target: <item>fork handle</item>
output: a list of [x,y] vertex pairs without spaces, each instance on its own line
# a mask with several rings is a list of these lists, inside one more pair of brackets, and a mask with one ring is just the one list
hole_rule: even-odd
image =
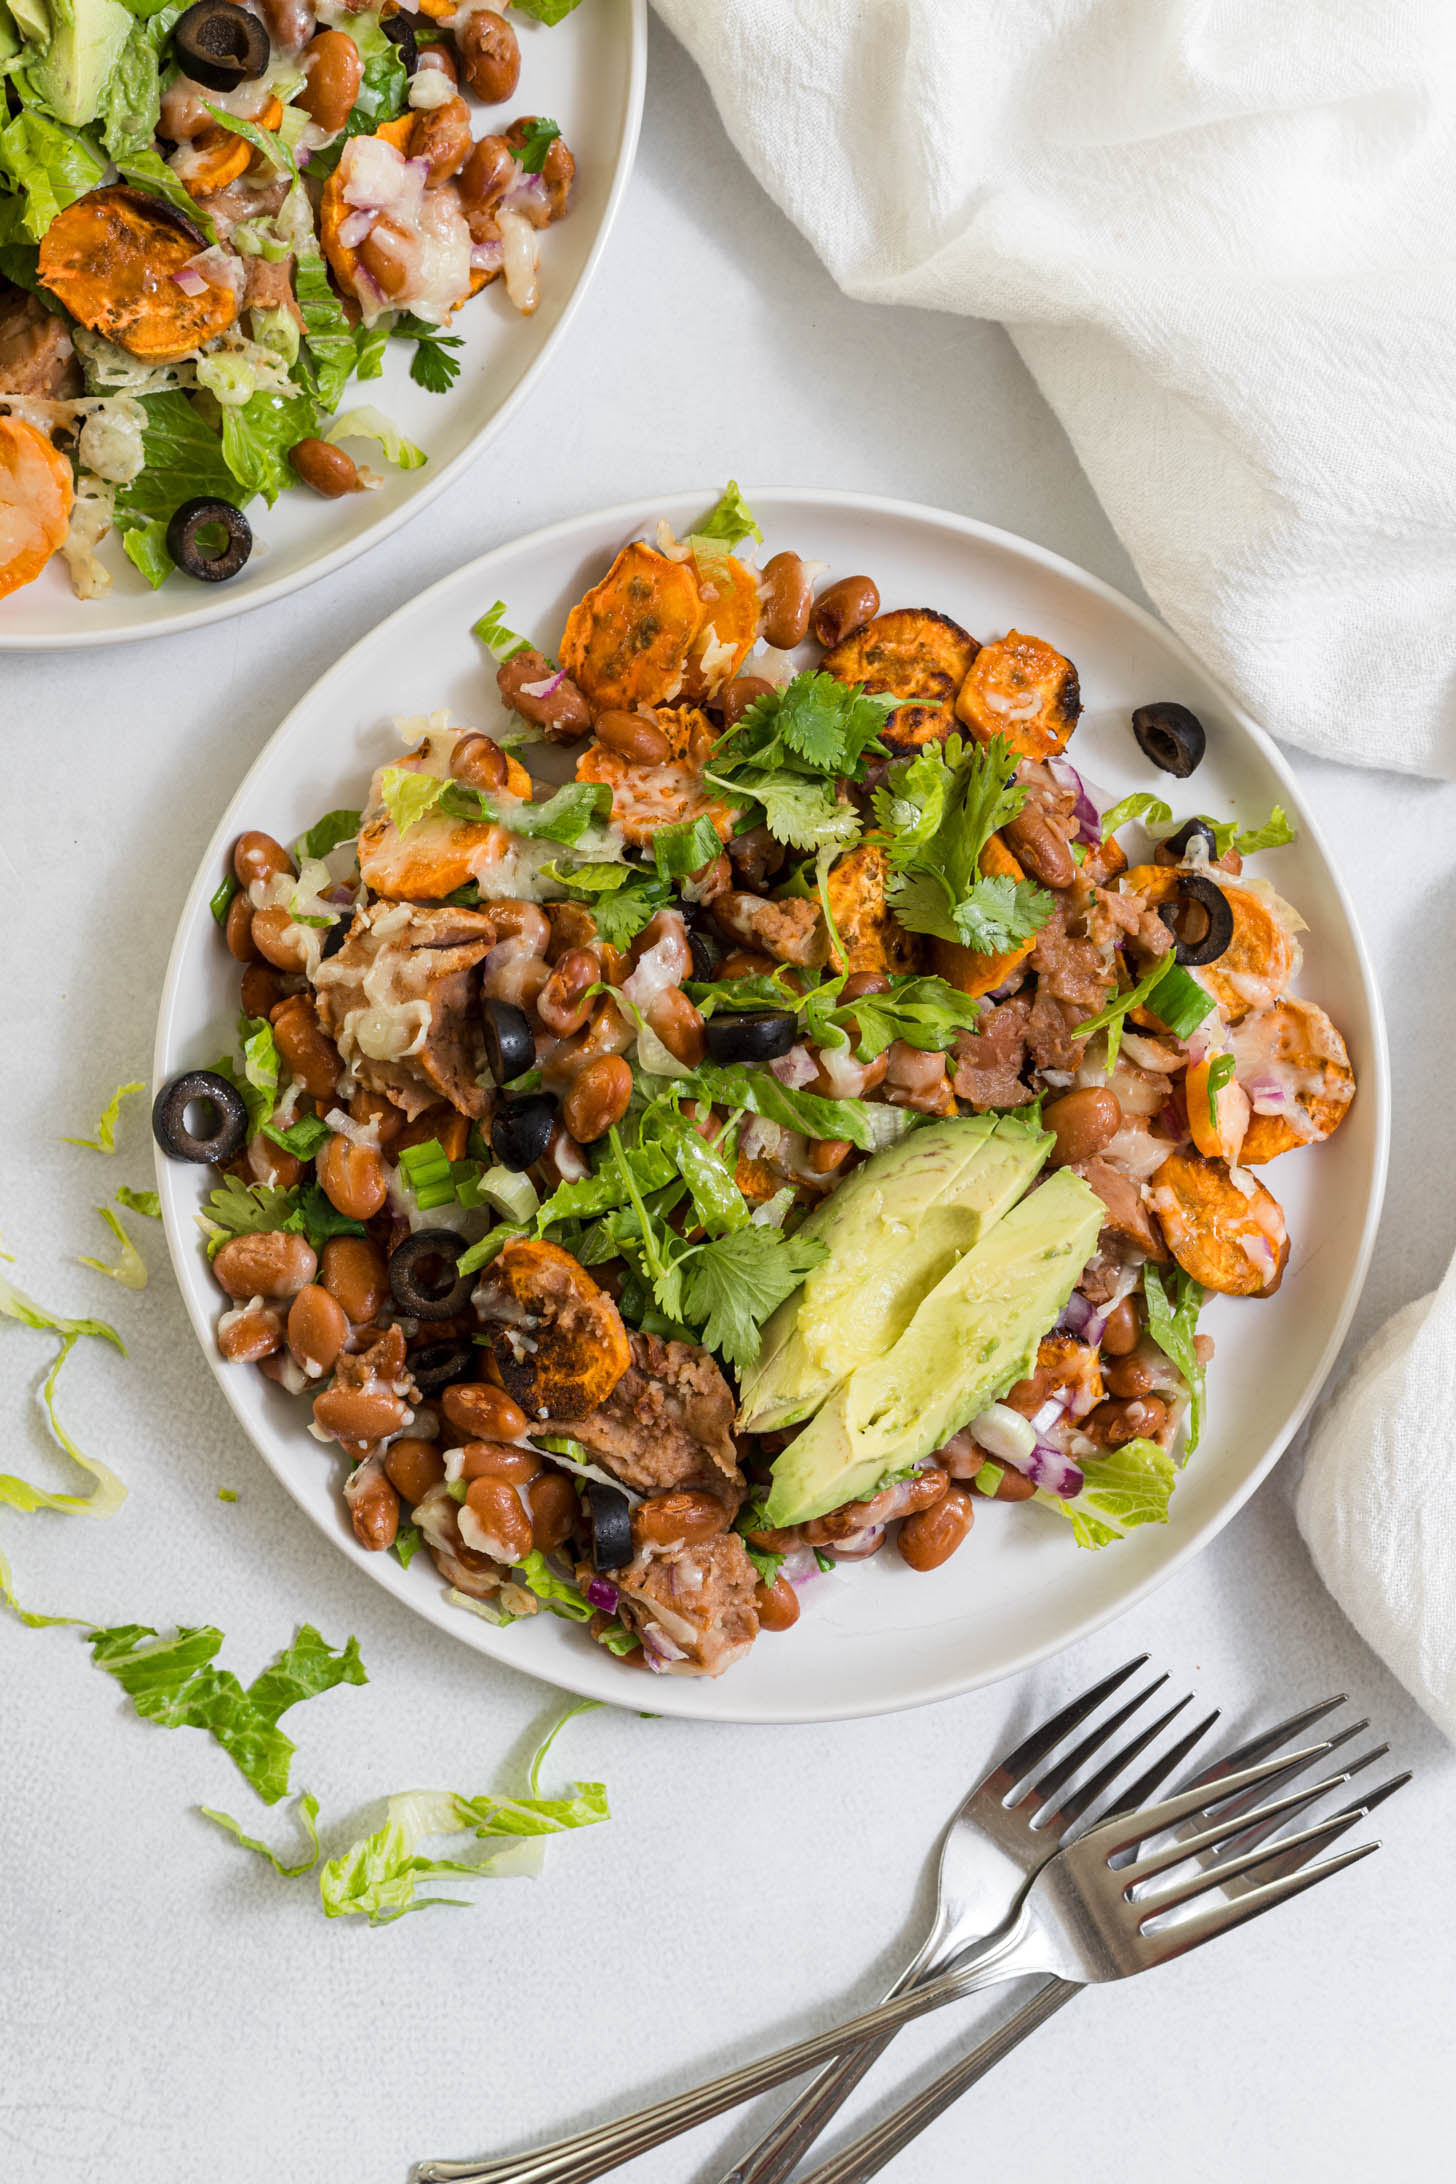
[[868,2184],[925,2128],[1036,2029],[1082,1990],[1079,1984],[1056,1978],[1045,1985],[1014,2015],[893,2114],[812,2172],[803,2184]]
[[426,2160],[414,2170],[415,2184],[588,2184],[608,2170],[830,2058],[857,2041],[895,2032],[901,2025],[981,1987],[1043,1968],[1027,1943],[1028,1927],[1021,1911],[954,1970],[922,1984],[868,2012],[692,2090],[543,2148],[491,2161]]

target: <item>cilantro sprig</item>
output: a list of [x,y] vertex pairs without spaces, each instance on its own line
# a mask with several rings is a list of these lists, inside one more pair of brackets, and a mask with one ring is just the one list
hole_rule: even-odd
[[1016,756],[1000,736],[985,744],[954,735],[892,765],[887,784],[873,793],[873,811],[884,838],[891,871],[886,898],[903,927],[988,954],[1006,953],[1034,935],[1052,914],[1052,896],[1029,880],[981,874],[981,859],[992,836],[1019,813],[1028,793],[1015,782]]
[[816,850],[833,843],[847,848],[861,833],[859,813],[841,794],[841,782],[857,778],[868,756],[884,755],[879,733],[896,699],[867,695],[862,685],[846,685],[820,670],[796,675],[790,682],[755,701],[717,744],[705,777],[740,801],[758,803],[770,834],[792,847]]

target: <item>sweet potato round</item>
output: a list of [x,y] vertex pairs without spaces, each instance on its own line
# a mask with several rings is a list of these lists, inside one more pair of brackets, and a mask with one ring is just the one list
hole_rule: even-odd
[[7,595],[35,579],[66,536],[75,498],[70,464],[39,428],[13,415],[0,415],[0,596]]
[[704,622],[704,606],[693,564],[672,560],[644,544],[633,543],[622,550],[601,582],[586,593],[568,616],[560,651],[561,665],[585,695],[594,713],[670,704],[682,692],[691,650]]
[[207,285],[199,295],[188,295],[173,276],[207,244],[201,232],[171,206],[120,183],[92,191],[63,210],[51,224],[39,247],[38,276],[79,322],[142,360],[161,363],[179,360],[220,335],[238,316],[238,300],[231,290]]
[[506,1245],[489,1268],[486,1289],[499,1299],[498,1316],[487,1302],[487,1316],[493,1318],[491,1350],[502,1385],[533,1420],[582,1418],[605,1402],[632,1363],[627,1331],[615,1304],[572,1255],[550,1242],[525,1239]]

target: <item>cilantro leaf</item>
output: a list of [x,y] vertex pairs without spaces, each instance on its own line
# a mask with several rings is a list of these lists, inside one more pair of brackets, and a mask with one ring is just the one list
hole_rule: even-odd
[[1016,755],[999,735],[984,745],[955,735],[891,766],[887,785],[873,793],[875,819],[884,831],[891,876],[885,893],[896,916],[908,929],[997,955],[1031,937],[1046,921],[1054,907],[1050,895],[1030,882],[981,874],[981,859],[992,836],[1021,810],[1028,792],[1015,781]]
[[389,329],[390,338],[411,338],[416,345],[409,369],[410,378],[428,391],[442,393],[448,390],[458,376],[461,368],[456,358],[447,352],[463,347],[462,338],[442,333],[438,328],[412,314],[406,313],[400,315]]
[[896,1039],[925,1051],[946,1051],[959,1031],[975,1029],[982,1005],[938,977],[910,975],[892,979],[889,994],[861,996],[848,1003],[837,998],[844,979],[831,980],[801,997],[789,995],[788,1004],[803,1008],[808,1036],[820,1046],[843,1047],[849,1045],[849,1025],[857,1029],[856,1058],[862,1062],[872,1061]]
[[730,775],[708,769],[704,777],[740,799],[753,799],[762,806],[765,824],[775,839],[793,848],[816,850],[831,840],[847,848],[858,838],[862,825],[854,804],[839,800],[834,782],[791,771],[746,767]]
[[759,1353],[762,1325],[777,1306],[797,1288],[811,1268],[827,1255],[827,1246],[815,1239],[785,1236],[775,1229],[749,1226],[700,1246],[687,1265],[685,1296],[687,1317],[703,1325],[703,1342],[740,1370],[749,1366]]
[[797,760],[809,771],[837,777],[853,773],[868,749],[878,747],[879,730],[898,700],[867,695],[862,684],[845,685],[820,669],[798,673],[786,684],[762,696],[749,707],[718,744],[720,763],[771,765]]
[[524,172],[531,174],[541,174],[550,145],[562,135],[559,126],[548,117],[532,117],[525,126],[515,154]]
[[301,1194],[297,1188],[282,1189],[260,1184],[245,1186],[237,1176],[228,1175],[210,1194],[203,1213],[198,1217],[208,1235],[208,1254],[211,1259],[232,1236],[286,1229],[298,1209]]
[[672,901],[670,886],[639,867],[623,863],[579,863],[568,860],[556,860],[541,867],[541,877],[564,887],[572,898],[585,901],[593,912],[599,937],[609,945],[625,950],[654,914]]
[[1029,879],[1014,880],[1004,875],[976,880],[966,897],[955,906],[952,919],[963,943],[981,953],[998,954],[1010,951],[1035,934],[1052,914],[1052,897]]
[[337,1235],[362,1236],[367,1233],[364,1223],[342,1213],[336,1209],[316,1180],[309,1180],[302,1186],[299,1202],[282,1226],[289,1231],[304,1234],[316,1251],[331,1237]]
[[672,1081],[681,1096],[700,1099],[730,1111],[746,1108],[789,1129],[816,1139],[844,1138],[864,1150],[872,1150],[877,1143],[866,1102],[852,1099],[834,1099],[782,1085],[768,1070],[741,1064],[704,1063],[696,1070]]

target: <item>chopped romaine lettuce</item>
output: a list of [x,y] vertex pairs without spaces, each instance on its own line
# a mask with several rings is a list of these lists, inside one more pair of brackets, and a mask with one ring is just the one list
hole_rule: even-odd
[[348,438],[365,439],[378,444],[386,460],[405,471],[423,467],[427,460],[425,453],[401,434],[384,412],[372,405],[362,405],[349,410],[336,419],[324,436],[330,444],[337,444]]
[[498,600],[472,626],[472,632],[492,653],[499,663],[503,664],[521,652],[532,649],[531,641],[508,628],[502,618],[507,611],[504,601]]
[[115,1135],[120,1107],[125,1098],[146,1089],[144,1081],[138,1080],[119,1085],[100,1116],[94,1137],[64,1136],[59,1140],[111,1155],[116,1151]]
[[363,815],[356,809],[338,808],[327,813],[302,835],[294,844],[294,860],[300,864],[306,859],[324,859],[336,847],[357,837]]
[[763,533],[742,495],[736,481],[730,480],[720,499],[701,521],[693,526],[689,543],[708,541],[730,550],[748,536],[761,543]]
[[311,1791],[303,1790],[299,1801],[298,1816],[309,1845],[306,1855],[294,1863],[287,1863],[263,1841],[246,1833],[237,1819],[223,1811],[205,1806],[200,1808],[202,1815],[232,1835],[240,1845],[265,1858],[281,1878],[296,1878],[311,1873],[322,1854],[317,1826],[318,1801]]
[[115,1329],[101,1319],[69,1318],[51,1313],[0,1275],[0,1313],[36,1330],[54,1333],[61,1338],[61,1346],[42,1383],[41,1396],[53,1434],[68,1456],[96,1482],[90,1495],[54,1493],[9,1474],[0,1474],[0,1500],[26,1514],[45,1507],[58,1512],[110,1517],[126,1498],[126,1488],[107,1466],[83,1453],[58,1420],[53,1397],[59,1374],[76,1343],[84,1336],[108,1341],[125,1357],[125,1346]]
[[1161,827],[1170,823],[1172,818],[1171,810],[1167,803],[1150,794],[1134,793],[1126,796],[1101,814],[1101,827],[1104,837],[1112,835],[1124,824],[1133,819],[1142,819],[1149,828]]
[[18,230],[21,235],[38,244],[60,212],[103,181],[105,169],[83,137],[32,106],[25,106],[0,128],[0,175],[19,200]]
[[146,1286],[148,1276],[145,1262],[117,1216],[109,1207],[97,1207],[96,1211],[112,1233],[121,1251],[120,1263],[114,1266],[97,1257],[81,1254],[77,1262],[116,1280],[127,1289],[139,1290]]
[[115,1202],[141,1215],[156,1219],[161,1218],[159,1194],[151,1190],[137,1190],[122,1184],[115,1194]]
[[1060,1500],[1039,1489],[1037,1499],[1069,1519],[1078,1545],[1092,1550],[1112,1543],[1137,1526],[1168,1522],[1170,1498],[1176,1481],[1173,1459],[1152,1440],[1137,1438],[1096,1458],[1077,1459],[1086,1481],[1082,1492],[1072,1500]]
[[1201,1435],[1204,1411],[1205,1375],[1195,1347],[1198,1318],[1204,1301],[1203,1289],[1183,1267],[1174,1265],[1166,1278],[1150,1261],[1143,1269],[1143,1285],[1149,1337],[1179,1371],[1190,1391],[1190,1409],[1185,1454],[1192,1456]]

